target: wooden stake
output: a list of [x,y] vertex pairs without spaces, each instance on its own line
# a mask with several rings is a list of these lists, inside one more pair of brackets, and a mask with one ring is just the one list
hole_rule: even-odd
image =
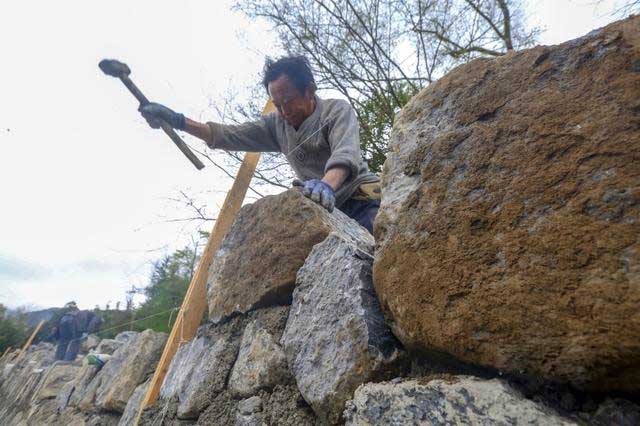
[[[242,164],[231,188],[226,197],[192,280],[186,293],[160,360],[157,366],[145,397],[142,402],[134,423],[137,426],[144,408],[151,406],[157,401],[161,387],[172,360],[180,345],[189,341],[194,337],[207,307],[206,283],[210,266],[216,252],[240,209],[260,157],[260,153],[246,153]],[[263,115],[276,110],[269,99],[263,110]]]
[[41,320],[36,327],[30,337],[27,341],[16,359],[16,361],[20,359],[25,354],[27,349],[29,348],[35,337],[45,322],[45,320]]
[[8,347],[7,347],[0,358],[0,360],[1,362],[10,351],[11,351],[12,347],[10,346]]

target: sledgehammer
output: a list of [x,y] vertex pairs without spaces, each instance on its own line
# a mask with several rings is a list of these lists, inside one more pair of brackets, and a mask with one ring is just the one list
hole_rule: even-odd
[[[99,68],[107,75],[119,78],[136,99],[140,102],[141,106],[148,104],[148,100],[138,88],[131,80],[128,76],[131,72],[130,68],[125,64],[116,60],[110,59],[104,59],[99,62]],[[163,121],[160,121],[161,128],[198,170],[204,168],[204,164],[200,161],[170,125]]]

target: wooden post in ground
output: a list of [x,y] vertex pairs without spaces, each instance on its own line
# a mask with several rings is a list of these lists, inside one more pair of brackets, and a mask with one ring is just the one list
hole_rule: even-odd
[[[136,418],[134,424],[137,425],[144,408],[151,406],[156,402],[163,382],[172,360],[180,345],[191,340],[194,336],[200,324],[207,306],[206,282],[210,265],[216,252],[240,209],[254,172],[260,158],[260,153],[246,153],[242,164],[220,211],[197,268],[186,293],[171,332],[144,399],[143,399]],[[269,100],[263,111],[263,115],[276,110]]]
[[29,348],[35,337],[45,322],[45,320],[41,320],[38,324],[25,344],[21,350],[19,354],[16,359],[16,361],[20,359],[26,352],[28,348]]

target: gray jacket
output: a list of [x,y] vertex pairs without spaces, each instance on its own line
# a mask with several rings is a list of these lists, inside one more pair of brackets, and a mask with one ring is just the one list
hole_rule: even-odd
[[367,164],[362,158],[359,141],[359,127],[356,115],[348,102],[336,99],[321,99],[316,96],[316,109],[302,124],[297,131],[278,114],[273,112],[259,120],[238,125],[227,125],[209,122],[212,133],[212,140],[207,143],[212,148],[236,151],[271,152],[282,152],[300,180],[321,179],[328,170],[337,166],[347,167],[351,173],[336,194],[336,203],[338,207],[351,197],[361,184],[375,182],[380,179],[369,171]]

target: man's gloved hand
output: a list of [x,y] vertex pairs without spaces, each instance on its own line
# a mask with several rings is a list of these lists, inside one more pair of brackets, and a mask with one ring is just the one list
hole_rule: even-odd
[[313,179],[305,181],[304,183],[297,179],[294,179],[293,186],[298,186],[302,187],[302,194],[320,204],[330,212],[332,212],[335,206],[335,193],[332,187],[328,184],[318,179]]
[[177,113],[167,107],[160,104],[152,102],[142,106],[138,109],[150,126],[155,129],[160,128],[160,120],[167,122],[172,127],[179,130],[184,130],[185,126],[185,118],[183,114]]

